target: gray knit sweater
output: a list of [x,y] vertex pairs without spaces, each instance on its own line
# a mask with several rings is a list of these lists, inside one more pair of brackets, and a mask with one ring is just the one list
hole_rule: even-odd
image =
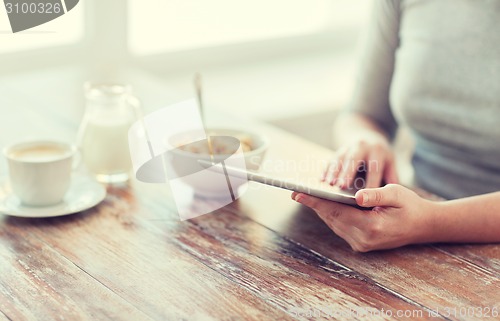
[[374,0],[374,13],[365,37],[357,89],[348,109],[370,116],[392,135],[399,124],[406,124],[411,130],[416,142],[416,148],[413,160],[417,184],[430,191],[447,198],[457,198],[500,190],[500,0]]

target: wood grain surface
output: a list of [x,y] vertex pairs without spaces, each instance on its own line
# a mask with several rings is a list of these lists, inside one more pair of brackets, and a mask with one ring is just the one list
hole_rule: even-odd
[[[290,192],[253,183],[238,201],[212,213],[187,221],[179,221],[168,186],[145,184],[133,181],[124,186],[108,186],[107,198],[95,208],[69,216],[43,219],[23,219],[0,215],[0,320],[500,320],[491,310],[500,308],[500,248],[499,244],[481,245],[457,245],[443,244],[408,246],[400,249],[362,254],[354,252],[310,210],[290,200]],[[272,142],[261,170],[280,177],[316,182],[332,152],[303,139],[261,123],[248,123],[252,130],[267,135]],[[0,127],[9,129],[0,139],[2,147],[24,130],[35,134],[41,132],[70,137],[76,133],[79,113],[62,109],[62,102],[39,111],[20,106],[10,119],[0,118]],[[25,128],[17,128],[21,115],[34,121]],[[18,95],[19,99],[34,102],[34,98]],[[489,317],[478,314],[481,307],[483,314],[490,308]],[[239,120],[230,119],[226,124],[235,125]],[[210,200],[199,201],[199,206],[206,206]],[[5,96],[0,95],[0,102],[5,101]]]

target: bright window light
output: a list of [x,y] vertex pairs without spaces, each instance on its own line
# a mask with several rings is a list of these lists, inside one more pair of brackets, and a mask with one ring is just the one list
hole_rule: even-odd
[[283,37],[305,35],[321,31],[327,27],[332,18],[332,4],[336,1],[328,0],[129,0],[129,46],[133,54],[142,55],[185,50]]

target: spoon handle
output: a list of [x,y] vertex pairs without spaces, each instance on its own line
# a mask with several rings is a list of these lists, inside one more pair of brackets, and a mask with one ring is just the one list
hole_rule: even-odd
[[205,129],[206,125],[205,120],[205,115],[203,103],[202,84],[202,80],[201,73],[197,72],[194,77],[194,84],[196,91],[197,98],[200,111],[201,119],[202,119],[202,123]]

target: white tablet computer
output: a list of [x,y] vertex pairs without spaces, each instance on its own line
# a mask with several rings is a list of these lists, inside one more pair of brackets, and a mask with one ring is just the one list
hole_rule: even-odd
[[234,177],[241,178],[247,178],[248,180],[276,187],[311,195],[320,198],[341,203],[365,210],[372,209],[368,207],[362,207],[357,204],[355,200],[354,192],[346,191],[340,191],[331,187],[331,190],[327,188],[314,187],[301,184],[293,181],[276,178],[269,175],[260,174],[225,165],[221,163],[213,164],[203,160],[197,160],[201,165],[209,170]]

